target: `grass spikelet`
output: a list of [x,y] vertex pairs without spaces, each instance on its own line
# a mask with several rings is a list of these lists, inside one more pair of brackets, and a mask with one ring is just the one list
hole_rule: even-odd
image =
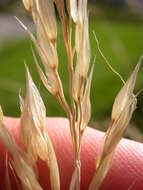
[[37,39],[41,48],[45,55],[47,55],[46,57],[48,62],[45,64],[47,64],[51,67],[55,67],[55,69],[58,65],[58,61],[56,47],[56,36],[54,35],[57,35],[53,33],[53,37],[51,33],[49,38],[48,34],[47,36],[46,30],[41,18],[37,12],[36,17],[37,15],[36,23],[37,35]]
[[77,18],[75,24],[76,28],[75,37],[75,48],[77,56],[77,59],[75,71],[73,78],[73,93],[74,99],[76,102],[83,97],[81,91],[83,83],[87,75],[89,67],[90,59],[90,47],[88,31],[88,25],[87,6],[87,1],[82,1],[84,2],[79,1],[77,9]]
[[[62,84],[58,73],[58,60],[56,48],[56,42],[55,40],[54,45],[52,40],[48,41],[49,42],[45,44],[45,41],[49,40],[47,35],[45,32],[44,26],[42,26],[42,20],[39,15],[39,13],[35,10],[34,14],[38,19],[40,23],[41,21],[41,25],[36,25],[37,27],[37,40],[35,37],[29,29],[17,18],[16,18],[18,21],[22,26],[28,33],[38,52],[41,58],[47,76],[46,77],[42,77],[44,76],[40,67],[36,67],[38,68],[38,71],[42,78],[43,83],[44,81],[44,86],[46,81],[47,84],[47,82],[46,78],[48,79],[48,83],[49,85],[45,85],[48,87],[47,89],[51,92],[49,93],[55,94],[53,95],[57,97],[56,98],[60,103],[62,100],[62,106],[65,111],[66,111],[68,118],[70,117],[69,109],[66,101],[64,96]],[[52,90],[51,87],[52,86],[55,90]],[[48,46],[49,49],[47,49],[47,44]],[[34,55],[34,59],[36,60],[35,57]],[[38,37],[39,35],[40,37],[40,38]],[[34,61],[36,62],[38,61]],[[36,65],[38,65],[37,63]],[[55,92],[56,90],[56,94]]]
[[[56,42],[57,34],[57,27],[56,20],[55,11],[54,7],[53,2],[52,0],[44,1],[46,0],[39,0],[35,1],[35,3],[36,10],[33,11],[35,11],[36,19],[35,23],[36,21],[36,25],[37,23],[38,24],[38,20],[40,19],[41,21],[41,26],[45,32],[45,34],[49,41],[53,42],[54,43]],[[37,29],[40,27],[37,25]],[[37,17],[41,17],[39,18]]]
[[136,77],[142,60],[142,56],[139,61],[131,75],[118,94],[113,105],[113,109],[111,119],[111,124],[105,136],[105,138],[103,146],[98,155],[96,163],[96,171],[92,180],[89,190],[97,190],[100,186],[110,167],[113,155],[116,147],[123,136],[129,123],[133,113],[136,108],[137,101],[135,96],[133,93],[134,88],[136,80]]
[[[29,149],[30,143],[31,145],[32,137],[31,139],[32,136],[36,136],[37,135],[39,130],[41,129],[42,130],[43,125],[45,121],[45,108],[42,101],[41,102],[40,95],[36,87],[33,82],[27,67],[26,68],[26,84],[27,82],[26,89],[26,97],[24,102],[23,109],[21,117],[21,121],[20,134],[21,139],[26,151],[31,152]],[[33,148],[33,150],[32,152],[34,153],[33,151],[37,151]],[[38,106],[36,102],[36,101],[38,101]],[[34,137],[33,138],[33,140],[34,142]],[[32,144],[34,143],[33,141],[32,143]],[[37,153],[33,154],[36,155],[36,154]],[[27,128],[26,126],[27,124]]]
[[46,130],[46,110],[43,102],[37,88],[36,87],[31,77],[28,69],[26,65],[26,94],[22,113],[21,118],[20,137],[23,144],[27,153],[32,156],[35,161],[35,163],[38,157],[42,160],[46,162],[47,166],[49,167],[50,173],[51,184],[52,190],[59,190],[60,188],[60,184],[58,166],[54,150],[51,142]]
[[81,103],[82,111],[82,115],[81,128],[82,133],[85,129],[90,119],[91,115],[91,110],[90,95],[91,85],[92,79],[94,68],[94,63],[93,65],[90,72],[89,79],[87,79],[85,90]]
[[136,77],[140,67],[143,57],[142,55],[141,57],[133,72],[126,83],[125,84],[115,99],[113,106],[111,120],[114,121],[118,118],[122,111],[129,102],[131,97],[134,96],[133,92],[136,80]]
[[6,127],[3,123],[0,123],[0,139],[1,139],[3,143],[11,154],[12,156],[12,164],[14,169],[22,184],[23,189],[26,190],[34,190],[32,189],[42,190],[42,189],[39,184],[37,180],[32,166],[31,167],[29,163],[27,163],[27,159],[25,160],[26,156],[30,161],[30,156],[26,154],[24,157],[24,151],[21,155],[21,152],[14,140],[13,138]]
[[[76,30],[75,41],[75,45],[77,56],[77,61],[76,68],[78,73],[85,79],[88,71],[90,60],[90,46],[89,42],[88,27],[88,23],[87,6],[87,1],[83,1],[82,4],[80,0],[78,7],[78,16],[76,24]],[[85,6],[84,4],[85,2]]]
[[[47,68],[47,75],[46,76],[40,67],[38,63],[38,61],[35,54],[33,49],[32,48],[33,59],[34,57],[34,62],[35,62],[38,73],[41,79],[41,80],[48,91],[55,96],[56,96],[57,93],[58,95],[58,87],[57,80],[54,73],[53,73],[51,69],[50,71],[50,68]],[[49,69],[49,72],[48,70]]]

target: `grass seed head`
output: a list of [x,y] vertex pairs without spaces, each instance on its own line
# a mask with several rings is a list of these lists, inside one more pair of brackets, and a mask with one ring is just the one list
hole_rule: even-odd
[[76,70],[75,71],[77,74],[75,76],[78,74],[80,79],[80,76],[84,78],[85,79],[87,75],[89,67],[90,61],[90,45],[89,40],[88,27],[88,23],[87,6],[87,2],[85,1],[83,2],[79,1],[78,6],[77,20],[75,24],[76,25],[75,36],[75,48],[77,56]]
[[[33,50],[33,55],[39,75],[43,83],[50,93],[53,94],[60,103],[66,112],[69,119],[71,133],[74,150],[75,166],[71,182],[70,189],[80,189],[80,163],[80,151],[81,141],[84,130],[90,120],[91,112],[90,93],[92,76],[93,74],[93,66],[85,86],[85,82],[88,73],[90,61],[90,47],[88,27],[88,23],[87,0],[66,0],[66,7],[64,0],[23,0],[26,9],[31,12],[36,28],[37,33],[36,37],[20,22],[23,27],[25,28],[38,51],[44,67],[44,72],[40,67]],[[59,174],[57,162],[53,147],[49,137],[45,129],[45,123],[46,113],[44,105],[37,88],[33,82],[28,70],[26,67],[27,75],[27,88],[26,97],[24,103],[21,98],[21,108],[22,112],[21,119],[21,127],[20,132],[22,141],[25,147],[25,150],[32,154],[35,158],[39,157],[46,162],[50,170],[50,177],[52,190],[60,190],[60,185]],[[111,120],[111,124],[106,134],[103,145],[98,156],[96,165],[97,169],[92,180],[89,190],[94,190],[98,189],[109,169],[111,164],[115,149],[120,140],[123,136],[129,122],[136,107],[136,97],[133,93],[137,74],[141,63],[142,57],[127,82],[125,83],[122,77],[110,64],[100,49],[99,43],[95,34],[95,37],[99,51],[108,66],[122,81],[125,84],[118,94],[113,105]],[[58,72],[58,57],[56,47],[57,31],[56,16],[53,2],[55,3],[61,22],[62,29],[68,60],[69,82],[69,86],[71,110],[69,108],[64,95],[62,84]],[[75,24],[75,42],[74,47],[75,51],[72,49],[71,39],[72,37],[72,27],[71,18]],[[73,67],[73,58],[76,51],[76,58],[77,56],[75,70]],[[67,8],[69,18],[66,14],[66,8]]]
[[31,77],[28,69],[26,65],[26,95],[22,112],[21,119],[20,136],[22,141],[25,148],[25,151],[32,156],[35,161],[36,161],[38,157],[42,160],[45,161],[50,171],[50,177],[52,190],[59,190],[60,186],[59,173],[58,166],[55,154],[54,149],[51,142],[46,130],[46,110],[43,102],[38,90],[33,81]]
[[130,121],[133,113],[136,108],[137,101],[135,96],[133,93],[134,88],[136,80],[137,73],[138,73],[142,58],[141,58],[132,73],[129,78],[120,91],[115,99],[113,106],[111,121],[111,125],[107,131],[104,141],[104,143],[98,155],[96,163],[96,168],[97,168],[91,183],[90,186],[89,190],[95,190],[99,188],[102,182],[110,167],[113,155],[114,155],[115,149],[123,136]]
[[[26,89],[26,95],[24,103],[22,112],[21,119],[20,136],[22,141],[25,148],[30,154],[31,151],[36,158],[39,154],[39,156],[44,157],[44,155],[46,151],[47,146],[45,144],[43,138],[41,134],[43,131],[45,126],[46,112],[44,104],[38,91],[38,90],[33,82],[28,69],[26,66],[26,84],[27,82]],[[39,149],[38,144],[42,146]],[[42,144],[43,141],[43,146]],[[39,152],[40,150],[40,154]]]
[[51,41],[55,42],[56,41],[57,33],[57,29],[56,20],[55,11],[54,7],[53,2],[52,0],[44,1],[46,0],[35,0],[37,1],[33,1],[33,8],[32,10],[33,20],[36,25],[40,19],[42,24],[43,30],[45,30],[46,35],[50,42]]
[[134,70],[129,78],[125,84],[116,97],[113,105],[112,112],[111,120],[113,121],[117,120],[121,113],[125,107],[126,106],[127,106],[134,95],[133,92],[135,85],[137,74],[139,70],[142,60],[143,59],[140,59]]

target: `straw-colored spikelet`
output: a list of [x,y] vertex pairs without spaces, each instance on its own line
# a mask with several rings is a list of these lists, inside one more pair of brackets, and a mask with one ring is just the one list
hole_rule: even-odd
[[133,93],[134,88],[136,80],[136,77],[140,67],[143,57],[143,55],[140,59],[133,72],[129,79],[128,79],[126,83],[121,90],[115,99],[113,106],[111,119],[113,123],[117,119],[125,107],[127,104],[128,106],[131,97],[134,96]]
[[3,143],[11,154],[12,156],[12,160],[11,162],[14,169],[21,182],[22,186],[24,190],[34,190],[32,189],[42,190],[42,189],[36,178],[36,176],[34,172],[33,168],[30,164],[31,157],[29,156],[31,155],[26,154],[19,149],[13,138],[6,127],[1,121],[0,124],[0,139],[1,139]]
[[42,0],[42,1],[35,3],[35,7],[34,11],[35,17],[34,21],[35,21],[37,33],[37,39],[42,51],[43,51],[46,56],[47,59],[47,63],[44,63],[50,67],[56,68],[58,65],[58,61],[56,47],[57,29],[55,15],[53,3],[52,1],[46,1]]
[[36,66],[38,73],[41,79],[41,80],[46,88],[50,93],[54,95],[58,94],[58,86],[59,88],[58,84],[57,79],[54,72],[52,71],[54,70],[50,70],[50,72],[46,72],[46,76],[40,67],[38,63],[38,61],[34,52],[32,48],[32,52],[33,56]]
[[[54,7],[53,2],[52,0],[44,1],[46,0],[37,0],[35,4],[36,10],[34,10],[35,12],[36,18],[35,22],[37,26],[37,29],[38,31],[40,27],[43,30],[45,30],[45,35],[51,43],[52,41],[54,45],[55,41],[56,43],[57,33],[57,29],[56,20],[55,11]],[[38,20],[40,20],[41,24],[42,25],[38,25]],[[45,39],[46,41],[46,38]]]
[[94,68],[94,65],[93,65],[90,72],[89,79],[87,79],[86,84],[85,91],[81,102],[82,114],[81,129],[82,133],[84,131],[90,119],[91,115],[91,110],[90,95],[91,85]]
[[54,150],[51,142],[46,130],[46,110],[43,102],[37,88],[36,87],[31,77],[28,69],[26,65],[26,95],[22,110],[21,120],[20,131],[20,138],[24,146],[26,152],[33,157],[36,163],[38,156],[41,160],[45,161],[49,168],[50,172],[50,177],[52,190],[59,190],[60,188],[60,184],[58,166]]
[[113,106],[111,119],[111,123],[105,137],[104,143],[102,148],[98,155],[96,163],[96,171],[92,180],[89,190],[97,190],[101,184],[109,169],[111,165],[112,158],[114,154],[115,150],[116,147],[123,136],[129,123],[136,106],[137,101],[135,96],[133,93],[134,88],[137,74],[139,70],[140,65],[143,58],[142,56],[138,63],[133,72],[129,78],[120,91],[115,99]]
[[[75,101],[78,101],[79,97],[81,93],[82,84],[81,84],[83,79],[85,79],[87,75],[90,61],[90,48],[88,30],[88,24],[87,5],[87,1],[85,0],[84,1],[80,0],[78,4],[77,11],[78,9],[77,13],[75,12],[74,11],[72,5],[71,8],[71,13],[74,12],[72,16],[73,16],[73,21],[74,19],[76,27],[75,38],[75,47],[77,56],[77,60],[75,72],[73,82],[73,90]],[[77,2],[73,2],[74,6],[76,6]],[[74,18],[76,17],[76,19]],[[76,13],[76,16],[75,15]]]
[[37,35],[37,39],[21,21],[17,19],[23,27],[28,33],[35,46],[37,49],[42,61],[45,70],[46,76],[37,64],[37,68],[41,78],[44,83],[44,84],[49,91],[58,99],[59,99],[59,95],[63,102],[64,100],[63,89],[60,78],[58,72],[58,59],[56,47],[57,29],[55,12],[53,2],[52,0],[45,1],[45,0],[40,1],[38,0],[33,2],[33,20],[36,26]]

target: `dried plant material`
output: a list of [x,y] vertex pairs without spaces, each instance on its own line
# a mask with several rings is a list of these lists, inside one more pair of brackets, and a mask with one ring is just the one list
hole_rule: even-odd
[[21,95],[21,88],[19,91],[19,101],[21,113],[23,111],[24,103],[24,101]]
[[96,163],[96,171],[92,180],[89,190],[97,190],[101,184],[108,171],[110,167],[113,155],[114,155],[115,149],[118,144],[123,136],[130,121],[133,113],[136,108],[137,101],[135,96],[133,93],[134,88],[136,80],[136,77],[143,57],[141,57],[139,61],[131,75],[127,81],[124,85],[119,93],[115,99],[115,101],[113,105],[113,108],[111,120],[111,124],[106,134],[103,146],[98,155]]
[[46,70],[47,69],[48,70],[47,74],[52,74],[53,70],[55,70],[56,72],[58,65],[58,60],[56,48],[56,42],[57,32],[56,19],[54,7],[53,2],[52,0],[46,1],[44,0],[40,1],[38,0],[34,2],[33,15],[33,19],[36,26],[37,32],[37,40],[35,37],[22,22],[17,19],[25,30],[27,31],[30,37],[33,42],[39,53],[43,64]]
[[69,18],[70,21],[71,19],[71,11],[70,4],[70,0],[66,0],[66,6]]
[[111,165],[112,160],[113,156],[113,154],[108,154],[103,161],[100,167],[99,167],[94,175],[94,176],[90,185],[89,190],[98,190],[106,175]]
[[[66,18],[65,12],[64,1],[65,0],[52,0],[54,1],[58,11],[60,19],[61,19],[61,22],[65,22]],[[65,26],[65,23],[64,24]]]
[[65,11],[64,0],[54,0],[56,7],[57,8],[61,23],[62,27],[63,36],[65,44],[65,46],[67,46],[68,36],[68,30],[67,23],[67,19]]
[[13,160],[12,161],[13,166],[15,171],[17,175],[20,179],[23,187],[23,189],[27,190],[34,190],[32,189],[42,190],[42,189],[39,184],[36,178],[33,168],[26,162],[25,157],[29,157],[29,155],[22,156],[25,154],[23,153],[21,154],[19,149],[13,138],[9,132],[6,127],[3,123],[0,123],[0,138],[5,146],[6,146],[8,150],[12,155]]
[[55,83],[50,83],[48,79],[45,75],[41,68],[40,68],[39,64],[36,63],[36,67],[39,74],[41,80],[48,91],[55,96],[58,92],[58,88],[54,88],[56,87],[52,85],[52,86],[50,85]]
[[51,186],[52,190],[60,190],[60,182],[59,171],[57,161],[53,147],[53,146],[50,139],[48,135],[46,135],[47,147],[47,157],[49,157],[45,159],[47,160],[45,160],[49,167],[50,172],[50,176]]
[[43,27],[42,30],[45,30],[45,34],[49,41],[54,42],[56,41],[57,35],[57,29],[56,18],[55,11],[53,3],[53,0],[38,0],[36,1],[35,2],[36,11],[35,9],[36,20],[37,18],[36,23],[37,24],[37,23],[37,20],[41,20],[41,26],[40,27],[38,25],[37,26],[37,29],[41,29],[40,28],[41,27]]
[[29,29],[17,18],[16,18],[21,25],[28,33],[31,39],[38,51],[41,58],[43,64],[45,68],[48,67],[50,67],[52,69],[57,69],[58,65],[58,60],[56,48],[55,43],[54,41],[54,45],[52,40],[51,42],[48,38],[42,23],[41,19],[38,14],[37,17],[38,17],[36,21],[37,26],[37,40],[35,37]]
[[79,176],[80,167],[81,166],[77,165],[74,170],[71,181],[69,190],[79,190],[80,184],[79,185],[80,179],[78,179],[80,175]]
[[17,189],[20,190],[22,189],[20,182],[18,179],[18,178],[15,173],[14,169],[11,163],[9,161],[9,168],[10,168],[15,179],[17,185]]
[[[28,33],[38,52],[44,67],[43,71],[39,64],[33,50],[32,51],[35,63],[40,77],[44,85],[49,92],[54,95],[65,111],[68,117],[74,152],[74,164],[75,166],[70,185],[70,190],[80,190],[80,153],[82,136],[89,121],[91,114],[90,91],[94,66],[92,66],[88,80],[87,77],[90,63],[90,47],[88,27],[88,23],[87,0],[46,0],[29,1],[23,0],[27,10],[31,9],[28,3],[32,2],[32,15],[36,28],[36,38],[20,20],[19,22]],[[26,151],[31,155],[35,161],[39,157],[46,162],[50,170],[50,177],[52,190],[59,190],[60,188],[59,174],[57,162],[53,147],[49,137],[46,131],[45,123],[46,113],[44,105],[37,88],[33,82],[27,67],[27,88],[26,97],[24,103],[20,96],[20,105],[22,111],[20,135]],[[133,73],[126,83],[126,85],[122,77],[110,64],[101,51],[96,35],[94,33],[98,48],[101,55],[110,69],[122,80],[124,86],[117,96],[114,102],[111,119],[111,123],[104,140],[104,144],[99,154],[97,161],[97,169],[90,186],[90,190],[98,189],[110,167],[113,155],[116,147],[124,133],[134,111],[136,107],[136,97],[133,93],[136,77],[140,64],[138,64]],[[56,47],[57,33],[56,16],[53,2],[55,3],[61,22],[64,41],[67,53],[69,80],[69,91],[71,110],[69,107],[64,96],[63,88],[58,71],[58,63],[59,65],[58,55]],[[73,50],[72,48],[72,20],[74,21],[75,27],[75,42]],[[73,66],[74,56],[76,52],[76,63],[75,67]],[[67,7],[68,18],[66,14],[66,9]],[[87,78],[86,85],[85,86],[85,81]]]
[[[20,135],[22,141],[26,151],[31,152],[31,150],[27,150],[30,148],[28,147],[33,145],[30,144],[34,144],[34,137],[32,139],[32,136],[37,136],[39,129],[40,131],[39,127],[43,127],[41,126],[45,121],[45,108],[42,101],[41,102],[40,94],[39,94],[37,89],[33,82],[29,72],[27,67],[26,69],[26,79],[27,84],[26,88],[27,92],[26,91],[26,96],[23,107],[23,111],[21,116],[21,120]],[[37,107],[36,99],[39,105]],[[36,151],[33,146],[33,151],[32,152]],[[36,127],[34,126],[35,124],[36,126]],[[33,154],[36,155],[36,154],[37,153]],[[35,109],[38,108],[40,109]]]
[[70,10],[73,21],[76,22],[77,18],[77,0],[70,0]]
[[[87,0],[79,0],[78,5],[77,17],[76,24],[76,32],[75,36],[76,40],[75,41],[76,50],[78,53],[82,39],[82,34],[83,30],[88,30],[88,28],[84,29],[87,25],[88,24],[87,21],[88,17],[87,12]],[[88,41],[90,40],[88,39],[87,39]]]
[[96,164],[96,168],[97,168],[91,183],[90,186],[89,190],[98,190],[98,189],[103,181],[103,180],[105,177],[110,168],[115,149],[122,137],[125,132],[127,125],[128,125],[134,111],[136,107],[136,99],[134,98],[130,103],[123,111],[117,121],[115,122],[110,130],[110,131],[105,138],[104,144],[103,147],[99,153]]
[[74,101],[77,102],[80,100],[78,99],[82,99],[83,93],[83,77],[81,77],[77,71],[76,69],[73,77],[73,89],[72,89]]
[[4,121],[3,120],[3,112],[1,106],[0,107],[0,122]]
[[33,157],[36,161],[38,157],[47,163],[48,167],[49,167],[50,173],[51,184],[52,190],[59,190],[60,188],[60,184],[58,167],[56,158],[54,150],[51,142],[46,130],[46,112],[45,107],[37,88],[36,87],[30,75],[28,68],[26,66],[26,84],[27,82],[26,91],[27,89],[22,113],[21,118],[20,137],[23,144],[26,152]]
[[35,15],[37,16],[36,22],[37,36],[37,40],[39,44],[41,49],[44,53],[46,55],[47,61],[47,65],[50,65],[50,67],[54,67],[57,68],[58,64],[58,60],[56,46],[56,37],[51,35],[50,37],[48,36],[47,35],[45,27],[40,16],[38,15],[40,14]]
[[6,168],[5,179],[5,183],[6,181],[5,186],[6,190],[12,190],[11,185],[9,173],[8,166],[8,156],[6,153]]
[[13,167],[16,172],[17,176],[20,178],[22,185],[23,189],[25,190],[29,189],[28,190],[38,189],[36,190],[42,190],[42,188],[36,178],[36,176],[32,167],[33,166],[31,166],[25,162],[25,160],[19,155],[21,154],[15,154],[17,155],[13,155],[13,159],[12,163]]
[[[49,60],[48,56],[51,57],[51,62],[53,59],[53,55],[52,57],[48,55],[47,54],[45,50],[41,47],[39,43],[35,37],[21,21],[17,18],[16,18],[18,21],[22,26],[28,33],[31,39],[38,51],[42,60],[43,65],[45,69],[45,70],[48,80],[49,85],[53,87],[51,88],[54,88],[57,93],[58,90],[58,93],[61,99],[63,99],[64,104],[67,104],[64,97],[62,84],[57,70],[57,60],[55,65],[54,66],[54,62],[53,60],[53,65],[50,65],[48,60]],[[50,88],[48,86],[49,91],[51,92]],[[55,93],[51,93],[54,94],[56,96],[57,94]],[[68,110],[69,113],[69,109],[68,108],[65,109]],[[38,69],[40,72],[39,68],[38,66]],[[67,105],[65,106],[67,107]],[[56,47],[55,48],[56,50]],[[43,76],[42,77],[43,79]],[[44,84],[45,86],[45,83]]]
[[37,49],[42,60],[43,65],[47,64],[48,63],[47,59],[47,55],[45,53],[42,49],[39,43],[33,34],[20,20],[16,17],[15,18],[20,24],[28,34],[30,38],[34,44]]
[[93,64],[90,72],[89,79],[87,79],[85,90],[84,95],[81,102],[82,112],[82,118],[81,125],[81,129],[83,132],[86,127],[90,119],[91,115],[91,109],[90,96],[91,84],[94,68],[94,64]]
[[33,5],[33,0],[22,0],[25,7],[27,11],[29,11],[31,14]]
[[36,66],[38,72],[41,79],[41,80],[48,91],[55,96],[56,96],[57,93],[58,95],[58,88],[57,79],[54,73],[52,72],[54,71],[49,68],[45,69],[47,70],[47,72],[46,76],[40,67],[38,63],[38,61],[34,52],[32,48],[32,52],[33,56]]
[[11,136],[9,132],[3,123],[1,121],[0,126],[0,138],[9,151],[10,151],[13,155],[16,149],[17,149],[17,145],[15,144],[14,140]]
[[79,1],[78,4],[78,8],[76,24],[75,41],[75,48],[77,56],[76,66],[75,71],[73,78],[73,96],[75,101],[78,102],[80,98],[81,100],[82,98],[82,92],[83,84],[88,72],[90,61],[90,47],[88,29],[88,23],[87,6],[87,2],[86,0],[84,1]]
[[119,73],[114,69],[105,56],[102,51],[100,47],[100,44],[97,37],[95,32],[93,32],[97,45],[97,47],[101,56],[111,71],[116,75],[117,75],[124,85],[125,82],[123,78],[120,73]]
[[114,121],[118,118],[122,111],[129,102],[132,95],[133,96],[134,96],[133,92],[135,84],[137,74],[139,70],[143,57],[143,56],[142,56],[139,61],[130,77],[121,90],[118,94],[116,98],[115,99],[113,107],[112,112],[111,120]]
[[88,28],[88,19],[86,16],[84,27],[82,33],[83,33],[80,46],[79,47],[79,51],[77,53],[77,69],[80,75],[84,77],[85,78],[86,78],[86,74],[87,76],[90,60],[90,47],[89,43]]
[[83,23],[84,20],[86,16],[87,12],[87,0],[79,0],[78,5],[78,14],[80,22]]
[[37,22],[38,23],[37,26],[37,36],[39,44],[41,48],[45,55],[48,55],[46,56],[47,58],[47,64],[45,64],[51,66],[49,67],[53,67],[57,68],[58,64],[58,60],[56,48],[54,43],[53,45],[53,42],[49,41],[49,39],[48,39],[44,30],[41,25],[42,25],[42,24],[39,19]]
[[[80,33],[77,28],[78,34],[80,36],[76,37],[78,38],[78,40],[76,40],[78,46],[76,50],[77,54],[77,61],[74,75],[73,80],[73,94],[75,101],[77,101],[79,96],[81,96],[82,82],[86,77],[88,72],[90,60],[90,48],[89,41],[88,30],[88,26],[86,26],[86,24],[84,30]],[[87,25],[88,25],[88,18],[86,18]],[[82,35],[82,37],[81,41],[79,40],[81,37]],[[78,28],[78,23],[77,26]]]

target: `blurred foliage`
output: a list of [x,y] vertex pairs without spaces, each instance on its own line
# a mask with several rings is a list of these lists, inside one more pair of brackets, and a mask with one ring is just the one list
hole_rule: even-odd
[[[88,5],[90,17],[92,16],[92,17],[101,19],[102,18],[111,19],[116,20],[114,19],[119,19],[124,21],[125,19],[132,20],[143,20],[143,17],[142,8],[141,8],[139,3],[129,3],[130,1],[134,1],[132,0],[127,1],[125,0],[89,0],[89,4]],[[0,12],[8,13],[13,11],[16,16],[18,14],[22,16],[24,15],[25,17],[27,14],[27,13],[23,8],[22,0],[0,0]]]
[[0,11],[8,11],[11,7],[13,5],[18,1],[16,0],[0,0]]

